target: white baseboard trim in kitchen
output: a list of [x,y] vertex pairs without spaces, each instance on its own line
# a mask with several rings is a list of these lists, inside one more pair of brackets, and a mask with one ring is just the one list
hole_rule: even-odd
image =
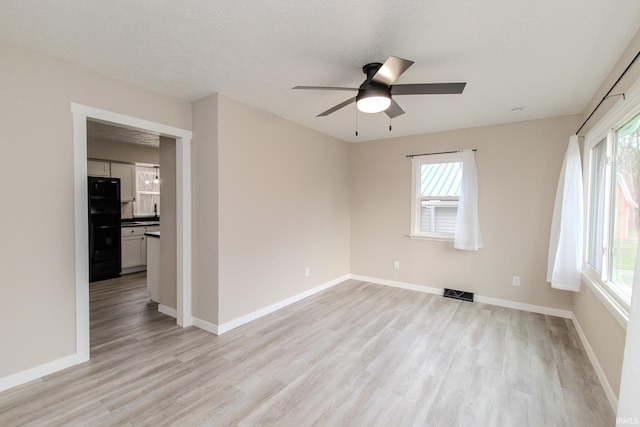
[[77,354],[73,354],[23,371],[1,378],[0,379],[0,392],[4,391],[40,378],[83,362]]
[[[573,314],[571,311],[523,303],[500,299],[475,295],[473,300],[478,302],[507,308],[511,308],[535,313],[571,319]],[[418,285],[404,282],[395,281],[360,275],[350,275],[351,279],[377,284],[427,293],[439,295],[443,295],[444,289]]]
[[293,296],[260,309],[217,326],[219,335],[271,313],[301,300],[332,287],[349,279],[351,275],[345,275]]
[[614,413],[617,413],[618,400],[609,382],[608,381],[603,369],[598,360],[578,320],[573,312],[571,319],[590,361],[607,397]]
[[161,305],[163,304],[158,304],[158,310],[159,312],[172,317],[175,318],[177,317],[177,313],[176,309],[171,308],[167,306]]

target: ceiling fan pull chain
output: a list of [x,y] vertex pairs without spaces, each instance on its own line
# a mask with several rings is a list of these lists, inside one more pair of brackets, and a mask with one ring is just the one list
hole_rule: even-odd
[[392,131],[391,117],[389,117],[389,131]]
[[356,107],[355,112],[355,121],[356,125],[355,128],[356,128],[355,132],[355,136],[358,136],[358,110]]

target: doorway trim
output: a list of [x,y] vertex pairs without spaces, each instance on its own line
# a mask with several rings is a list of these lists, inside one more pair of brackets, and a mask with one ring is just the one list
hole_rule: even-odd
[[177,246],[176,321],[179,326],[185,327],[193,325],[192,308],[192,264],[191,191],[191,146],[192,132],[187,130],[164,125],[159,123],[75,103],[71,103],[71,111],[73,118],[74,172],[75,258],[76,322],[76,353],[80,363],[89,360],[90,356],[88,247],[87,182],[87,119],[105,122],[139,130],[149,131],[176,139],[176,228]]

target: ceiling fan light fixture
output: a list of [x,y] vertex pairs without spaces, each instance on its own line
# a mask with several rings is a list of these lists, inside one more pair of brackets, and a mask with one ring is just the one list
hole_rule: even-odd
[[360,90],[357,96],[356,103],[358,110],[365,113],[378,113],[387,110],[391,104],[391,99],[390,90],[387,88],[374,88],[370,87],[364,90]]
[[390,97],[380,96],[374,96],[357,100],[357,106],[358,110],[365,113],[376,113],[384,111],[390,107],[391,101]]

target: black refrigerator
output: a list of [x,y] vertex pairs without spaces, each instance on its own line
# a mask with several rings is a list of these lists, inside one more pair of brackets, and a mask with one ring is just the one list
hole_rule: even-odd
[[92,282],[120,276],[121,264],[121,235],[120,198],[120,178],[88,177],[89,243],[89,281]]

